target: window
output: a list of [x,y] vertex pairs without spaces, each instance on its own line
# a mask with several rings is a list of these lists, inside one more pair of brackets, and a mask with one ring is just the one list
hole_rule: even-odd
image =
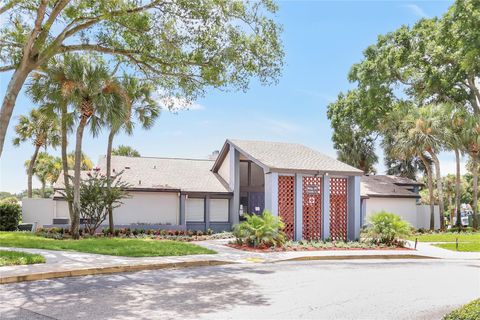
[[185,210],[186,214],[186,221],[189,222],[204,222],[205,212],[204,203],[205,203],[203,198],[188,198],[186,201],[186,206]]
[[210,202],[210,221],[213,222],[228,222],[229,220],[229,200],[227,199],[211,199]]

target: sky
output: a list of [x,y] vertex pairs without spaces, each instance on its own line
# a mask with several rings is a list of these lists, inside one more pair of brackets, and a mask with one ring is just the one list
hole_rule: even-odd
[[[132,146],[145,156],[205,158],[215,150],[220,149],[227,138],[291,142],[302,143],[332,157],[337,156],[331,140],[332,130],[326,115],[327,105],[334,101],[339,92],[347,90],[353,86],[346,79],[350,66],[362,60],[362,51],[371,44],[375,43],[378,35],[393,31],[403,25],[411,25],[420,18],[441,16],[453,1],[280,1],[276,19],[283,27],[282,39],[285,53],[285,66],[278,85],[263,86],[253,79],[248,92],[225,92],[211,89],[188,110],[172,113],[164,110],[153,128],[147,131],[136,129],[133,136],[120,135],[115,138],[114,145],[124,144]],[[14,134],[13,127],[17,123],[19,115],[25,114],[35,106],[23,92],[19,96],[9,128],[0,164],[0,191],[19,192],[26,189],[27,179],[23,163],[33,154],[33,145],[26,143],[17,148],[12,145]],[[107,132],[94,139],[89,135],[84,136],[83,150],[96,163],[101,156],[105,154],[107,143]],[[443,153],[440,157],[443,173],[454,173],[454,154]],[[0,73],[0,98],[4,96],[11,73]],[[377,167],[379,174],[384,173],[383,162],[381,158]],[[59,155],[60,150],[49,149],[50,153]],[[38,180],[34,179],[34,187],[39,186]],[[377,150],[380,157],[383,151]]]

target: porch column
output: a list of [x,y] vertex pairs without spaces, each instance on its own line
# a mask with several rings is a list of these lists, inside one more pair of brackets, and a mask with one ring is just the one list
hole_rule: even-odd
[[205,231],[209,229],[210,227],[210,195],[207,195],[204,199],[204,204],[205,222]]
[[185,213],[186,203],[186,195],[184,194],[180,194],[180,204],[179,209],[180,207],[179,221],[179,225],[186,226],[186,217]]
[[360,235],[360,218],[361,214],[360,195],[360,176],[349,176],[348,179],[348,189],[347,193],[348,199],[348,213],[347,222],[348,226],[347,231],[347,236],[348,240],[355,240],[359,239]]
[[229,155],[230,164],[229,162],[230,168],[230,177],[229,186],[233,193],[233,197],[230,202],[230,222],[232,226],[239,223],[239,217],[240,195],[240,154],[231,144],[230,147]]
[[274,216],[278,216],[278,173],[274,172],[264,173],[265,188],[264,186],[265,192],[265,209],[270,211]]
[[329,238],[330,238],[330,178],[327,174],[322,177],[322,239],[325,240]]
[[295,174],[295,192],[294,196],[295,202],[295,240],[298,241],[302,239],[303,229],[303,175],[299,174]]

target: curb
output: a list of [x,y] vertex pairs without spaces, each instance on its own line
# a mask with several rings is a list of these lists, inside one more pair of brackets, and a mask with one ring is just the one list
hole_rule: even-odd
[[135,265],[116,266],[95,268],[92,268],[60,271],[28,274],[26,275],[20,275],[0,277],[0,285],[3,284],[16,283],[28,281],[42,280],[58,278],[83,276],[90,275],[96,275],[129,272],[134,272],[148,270],[169,269],[173,269],[208,266],[213,266],[233,264],[233,262],[214,260],[202,260],[200,261],[184,262],[162,263]]
[[383,260],[406,259],[412,259],[416,260],[423,259],[439,259],[439,258],[427,256],[418,255],[410,254],[405,254],[403,255],[354,255],[332,256],[307,256],[297,257],[288,259],[273,261],[275,262],[298,261],[321,260],[329,261],[334,260],[367,260],[371,259],[378,260]]

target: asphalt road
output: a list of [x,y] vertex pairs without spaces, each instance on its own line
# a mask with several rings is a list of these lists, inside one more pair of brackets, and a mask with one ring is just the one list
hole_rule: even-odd
[[440,319],[447,312],[480,296],[480,261],[410,260],[384,261],[360,261],[288,262],[269,264],[252,264],[151,271],[110,275],[69,278],[4,285],[0,286],[0,319],[217,319]]

